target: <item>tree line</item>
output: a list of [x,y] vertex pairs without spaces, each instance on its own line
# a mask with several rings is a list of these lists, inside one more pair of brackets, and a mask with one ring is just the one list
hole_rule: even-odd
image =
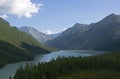
[[55,60],[53,59],[49,62],[44,62],[36,64],[38,65],[34,64],[28,64],[23,68],[21,65],[20,67],[17,71],[14,77],[10,77],[10,79],[55,79],[59,76],[64,75],[66,75],[73,72],[78,72],[86,70],[95,70],[95,71],[99,70],[116,71],[120,71],[120,54],[118,53],[111,53],[109,54],[102,55],[98,56],[84,57],[67,57],[69,58],[63,57],[59,57]]

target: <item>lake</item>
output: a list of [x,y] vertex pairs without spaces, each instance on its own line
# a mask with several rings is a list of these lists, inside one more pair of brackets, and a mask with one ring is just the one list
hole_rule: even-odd
[[28,63],[32,63],[36,64],[40,62],[48,62],[52,59],[54,58],[55,59],[59,56],[69,57],[70,56],[76,57],[80,56],[84,57],[85,56],[90,56],[102,54],[107,52],[105,51],[97,51],[83,50],[63,50],[65,51],[54,52],[47,54],[37,55],[33,61],[29,61],[16,63],[6,65],[6,66],[1,69],[0,70],[0,79],[9,79],[10,74],[12,76],[13,76],[18,68],[19,68],[20,65],[25,66],[27,62]]

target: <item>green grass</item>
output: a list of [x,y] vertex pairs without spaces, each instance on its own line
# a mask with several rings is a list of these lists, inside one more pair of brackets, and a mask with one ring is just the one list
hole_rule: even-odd
[[25,33],[20,31],[16,28],[15,27],[11,27],[11,26],[8,22],[1,18],[0,19],[0,67],[2,67],[6,64],[11,63],[22,61],[29,60],[33,59],[36,54],[51,53],[49,52],[56,51],[56,49],[45,46],[41,44],[29,35]]
[[34,46],[36,46],[49,51],[55,51],[55,49],[51,48],[48,47],[41,44],[29,35],[16,29],[16,28],[10,26],[9,23],[4,20],[0,18],[0,40],[14,45],[20,48],[22,47],[20,46],[24,43]]
[[56,79],[120,79],[120,72],[116,71],[105,71],[107,70],[94,71],[90,70],[92,71],[84,71],[71,73],[63,76],[60,76]]

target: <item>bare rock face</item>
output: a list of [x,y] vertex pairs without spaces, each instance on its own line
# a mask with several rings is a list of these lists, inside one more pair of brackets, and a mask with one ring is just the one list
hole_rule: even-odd
[[40,32],[34,28],[29,26],[25,26],[23,27],[22,27],[18,30],[25,32],[29,34],[38,41],[43,44],[47,41],[51,39],[52,39],[52,37],[48,35],[47,35],[44,33]]

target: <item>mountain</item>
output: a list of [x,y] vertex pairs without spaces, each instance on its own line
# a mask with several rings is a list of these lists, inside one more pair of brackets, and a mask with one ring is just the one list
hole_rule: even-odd
[[47,41],[51,39],[52,39],[52,37],[41,32],[40,32],[34,28],[32,27],[26,26],[21,27],[19,30],[25,32],[29,34],[34,38],[41,43],[43,43],[43,44]]
[[11,27],[11,26],[8,22],[1,18],[0,19],[0,67],[4,65],[5,64],[11,63],[14,62],[26,60],[33,59],[33,57],[37,54],[48,53],[52,51],[54,51],[54,49],[48,47],[43,45],[38,42],[33,38],[29,35],[25,33],[20,31],[16,28],[15,27]]
[[[50,40],[46,42],[47,45],[61,49],[66,49],[67,47],[70,48],[68,47],[73,45],[74,44],[71,45],[71,42],[76,39],[77,37],[76,32],[80,32],[81,34],[89,29],[88,25],[84,24],[82,24],[76,23],[76,24],[66,30],[62,32],[60,36],[59,36],[54,39]],[[76,35],[76,38],[75,37]],[[74,41],[74,43],[75,43],[75,42]]]
[[120,17],[119,15],[111,14],[109,15],[100,21],[96,23],[93,23],[89,25],[83,25],[76,23],[78,24],[76,24],[72,27],[63,32],[60,36],[56,38],[46,42],[47,45],[60,49],[65,49],[67,50],[72,49],[77,50],[75,49],[90,50],[119,50],[120,48]]
[[51,39],[53,39],[61,35],[61,33],[57,33],[55,34],[48,35],[53,38]]

